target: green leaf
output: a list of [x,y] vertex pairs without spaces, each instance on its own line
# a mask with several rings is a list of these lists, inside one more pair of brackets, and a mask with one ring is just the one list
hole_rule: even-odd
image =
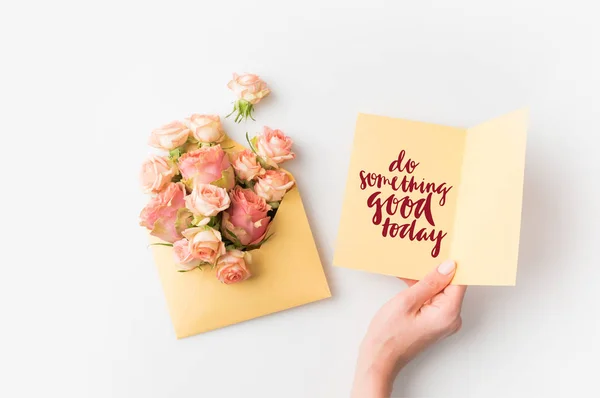
[[194,216],[191,222],[191,225],[195,226],[199,226],[199,225],[205,218],[204,216],[198,215],[194,215]]
[[254,250],[259,248],[271,238],[274,234],[275,233],[273,233],[268,236],[266,236],[263,240],[258,243],[253,245],[245,246],[245,249],[249,251],[252,250]]
[[174,161],[175,161],[181,156],[182,152],[182,149],[183,148],[179,147],[169,151],[169,157]]
[[231,240],[233,240],[232,241],[236,247],[240,247],[244,245],[241,244],[241,242],[237,237],[235,233],[226,228],[225,229],[225,230],[230,236],[227,237]]
[[237,108],[237,102],[234,102],[234,107],[231,113],[226,116],[225,117],[225,118],[229,118],[232,114],[236,112]]
[[280,203],[281,202],[268,202],[268,203],[272,208],[273,209],[277,209],[279,207]]
[[232,185],[230,184],[235,184],[235,173],[233,167],[230,166],[221,173],[221,178],[212,182],[211,181],[211,185],[214,185],[221,188],[227,188]]
[[273,167],[268,164],[259,156],[257,156],[257,158],[262,167],[266,170],[270,170],[274,169]]
[[[215,230],[220,231],[221,227],[222,216],[220,212],[218,215],[213,217],[213,224],[212,226]],[[210,223],[209,224],[210,226]]]
[[250,148],[254,154],[258,155],[249,137],[249,135],[247,131],[245,136]]
[[267,170],[273,169],[273,167],[267,164],[267,162],[260,156],[259,156],[255,147],[255,142],[257,138],[256,136],[252,139],[249,138],[248,132],[246,132],[246,139],[249,146],[251,150],[256,156],[258,161],[261,165],[261,166]]
[[149,246],[162,246],[173,247],[173,244],[171,243],[151,243],[153,244],[149,244]]
[[268,166],[262,157],[257,153],[256,144],[257,138],[256,136],[251,139],[249,138],[248,133],[247,131],[246,133],[246,139],[252,151],[257,157],[258,160],[261,164],[264,167],[268,169],[269,169],[273,167]]
[[241,99],[233,103],[234,107],[231,113],[224,117],[228,119],[231,115],[235,114],[235,120],[234,118],[235,123],[239,123],[244,120],[247,120],[248,116],[253,120],[255,120],[252,115],[254,107],[251,103],[245,100]]
[[207,225],[217,230],[220,230],[220,216],[218,215],[216,216],[214,216],[210,217],[210,220],[208,224]]

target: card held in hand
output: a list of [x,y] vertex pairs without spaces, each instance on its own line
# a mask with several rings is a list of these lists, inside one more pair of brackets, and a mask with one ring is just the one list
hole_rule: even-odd
[[515,285],[519,243],[528,110],[522,109],[473,127],[466,129],[365,114],[358,116],[333,265],[419,280],[444,259],[454,259],[458,265],[453,284],[476,285]]

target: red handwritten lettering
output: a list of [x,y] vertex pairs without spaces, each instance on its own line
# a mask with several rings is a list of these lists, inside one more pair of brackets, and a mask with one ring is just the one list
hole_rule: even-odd
[[448,234],[441,231],[432,230],[428,233],[426,228],[422,228],[416,231],[416,219],[410,223],[400,225],[396,223],[391,223],[389,216],[384,222],[382,226],[382,236],[387,237],[388,236],[393,238],[397,237],[402,238],[407,238],[411,241],[417,240],[418,241],[423,241],[425,240],[435,242],[435,244],[431,252],[431,256],[435,258],[439,255],[443,238]]
[[368,173],[361,169],[359,175],[361,182],[360,187],[363,191],[368,187],[374,187],[381,188],[385,186],[391,186],[395,190],[400,189],[400,185],[397,185],[398,178],[399,177],[395,176],[390,179],[380,174],[372,173]]
[[416,167],[421,163],[415,163],[412,159],[408,159],[404,164],[402,164],[405,154],[405,150],[401,150],[399,154],[397,159],[391,162],[389,166],[389,171],[392,172],[395,170],[402,172],[406,170],[407,173],[412,174]]
[[[369,195],[366,202],[367,206],[373,209],[372,221],[374,225],[381,225],[381,232],[383,237],[406,239],[413,241],[430,241],[435,243],[431,253],[434,258],[440,254],[442,241],[448,234],[441,230],[422,228],[417,227],[418,220],[425,219],[429,225],[435,227],[432,205],[434,195],[439,195],[438,204],[443,207],[446,203],[448,194],[453,187],[445,183],[426,182],[424,177],[420,179],[412,174],[420,163],[406,157],[406,151],[401,149],[397,158],[390,163],[388,168],[389,172],[407,173],[401,177],[397,175],[388,176],[363,170],[359,171],[360,189],[376,188],[377,190]],[[384,189],[405,193],[404,197],[396,193],[386,194],[382,193]],[[413,219],[409,222],[397,223],[392,221],[393,216],[403,220]],[[415,193],[419,193],[425,196],[419,198],[415,198]]]
[[406,219],[412,216],[418,219],[424,214],[426,219],[430,225],[435,226],[432,213],[431,202],[432,192],[426,198],[422,198],[414,201],[408,196],[398,198],[393,194],[389,196],[383,201],[378,196],[382,193],[378,191],[369,196],[367,203],[368,207],[375,207],[375,210],[373,218],[373,223],[378,226],[382,218],[382,210],[385,209],[386,213],[389,215],[399,214],[402,218]]

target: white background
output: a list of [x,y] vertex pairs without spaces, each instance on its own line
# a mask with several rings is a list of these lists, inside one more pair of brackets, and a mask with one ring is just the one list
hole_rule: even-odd
[[[599,100],[598,20],[591,2],[513,1],[268,1],[110,2],[57,1],[47,2],[7,1],[0,4],[0,111],[2,235],[0,290],[0,397],[348,397],[358,345],[374,312],[405,285],[397,279],[331,266],[356,114],[365,112],[467,127],[526,105],[532,109],[526,164],[521,244],[517,288],[469,287],[463,311],[464,327],[460,333],[426,352],[401,373],[395,384],[395,397],[598,397],[600,263],[597,253],[600,242],[599,169]],[[333,294],[331,299],[179,341],[175,339],[157,273],[136,216],[146,200],[136,183],[139,165],[150,150],[145,143],[152,128],[194,112],[227,114],[233,98],[226,85],[232,71],[259,73],[270,85],[274,94],[257,107],[258,124],[235,125],[228,119],[224,127],[236,139],[267,124],[294,137],[298,158],[288,166],[296,175]]]

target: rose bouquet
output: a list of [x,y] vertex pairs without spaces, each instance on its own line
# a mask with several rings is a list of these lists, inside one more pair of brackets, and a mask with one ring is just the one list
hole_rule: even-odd
[[[182,338],[330,297],[331,295],[299,191],[291,174],[281,168],[282,163],[295,157],[292,151],[292,140],[281,131],[265,127],[251,139],[246,132],[247,145],[241,145],[226,134],[219,116],[195,114],[184,120],[172,122],[151,132],[150,145],[158,149],[143,164],[141,174],[142,188],[152,196],[140,215],[140,224],[149,231],[152,250],[176,336]],[[271,91],[257,75],[235,75],[228,86],[237,96],[234,109],[236,123],[251,117],[254,107]]]
[[165,153],[158,155],[152,155],[142,164],[141,179],[143,190],[153,196],[140,215],[140,224],[164,242],[154,244],[173,247],[173,257],[181,273],[205,266],[216,268],[216,277],[225,284],[243,281],[251,276],[251,260],[250,251],[258,249],[270,238],[268,234],[269,226],[285,194],[294,184],[293,178],[284,170],[279,168],[280,164],[295,157],[292,151],[292,140],[280,130],[274,130],[265,126],[262,132],[251,139],[246,135],[250,148],[222,147],[221,143],[227,138],[222,126],[219,116],[194,114],[182,121],[175,121],[152,131],[149,144]]

